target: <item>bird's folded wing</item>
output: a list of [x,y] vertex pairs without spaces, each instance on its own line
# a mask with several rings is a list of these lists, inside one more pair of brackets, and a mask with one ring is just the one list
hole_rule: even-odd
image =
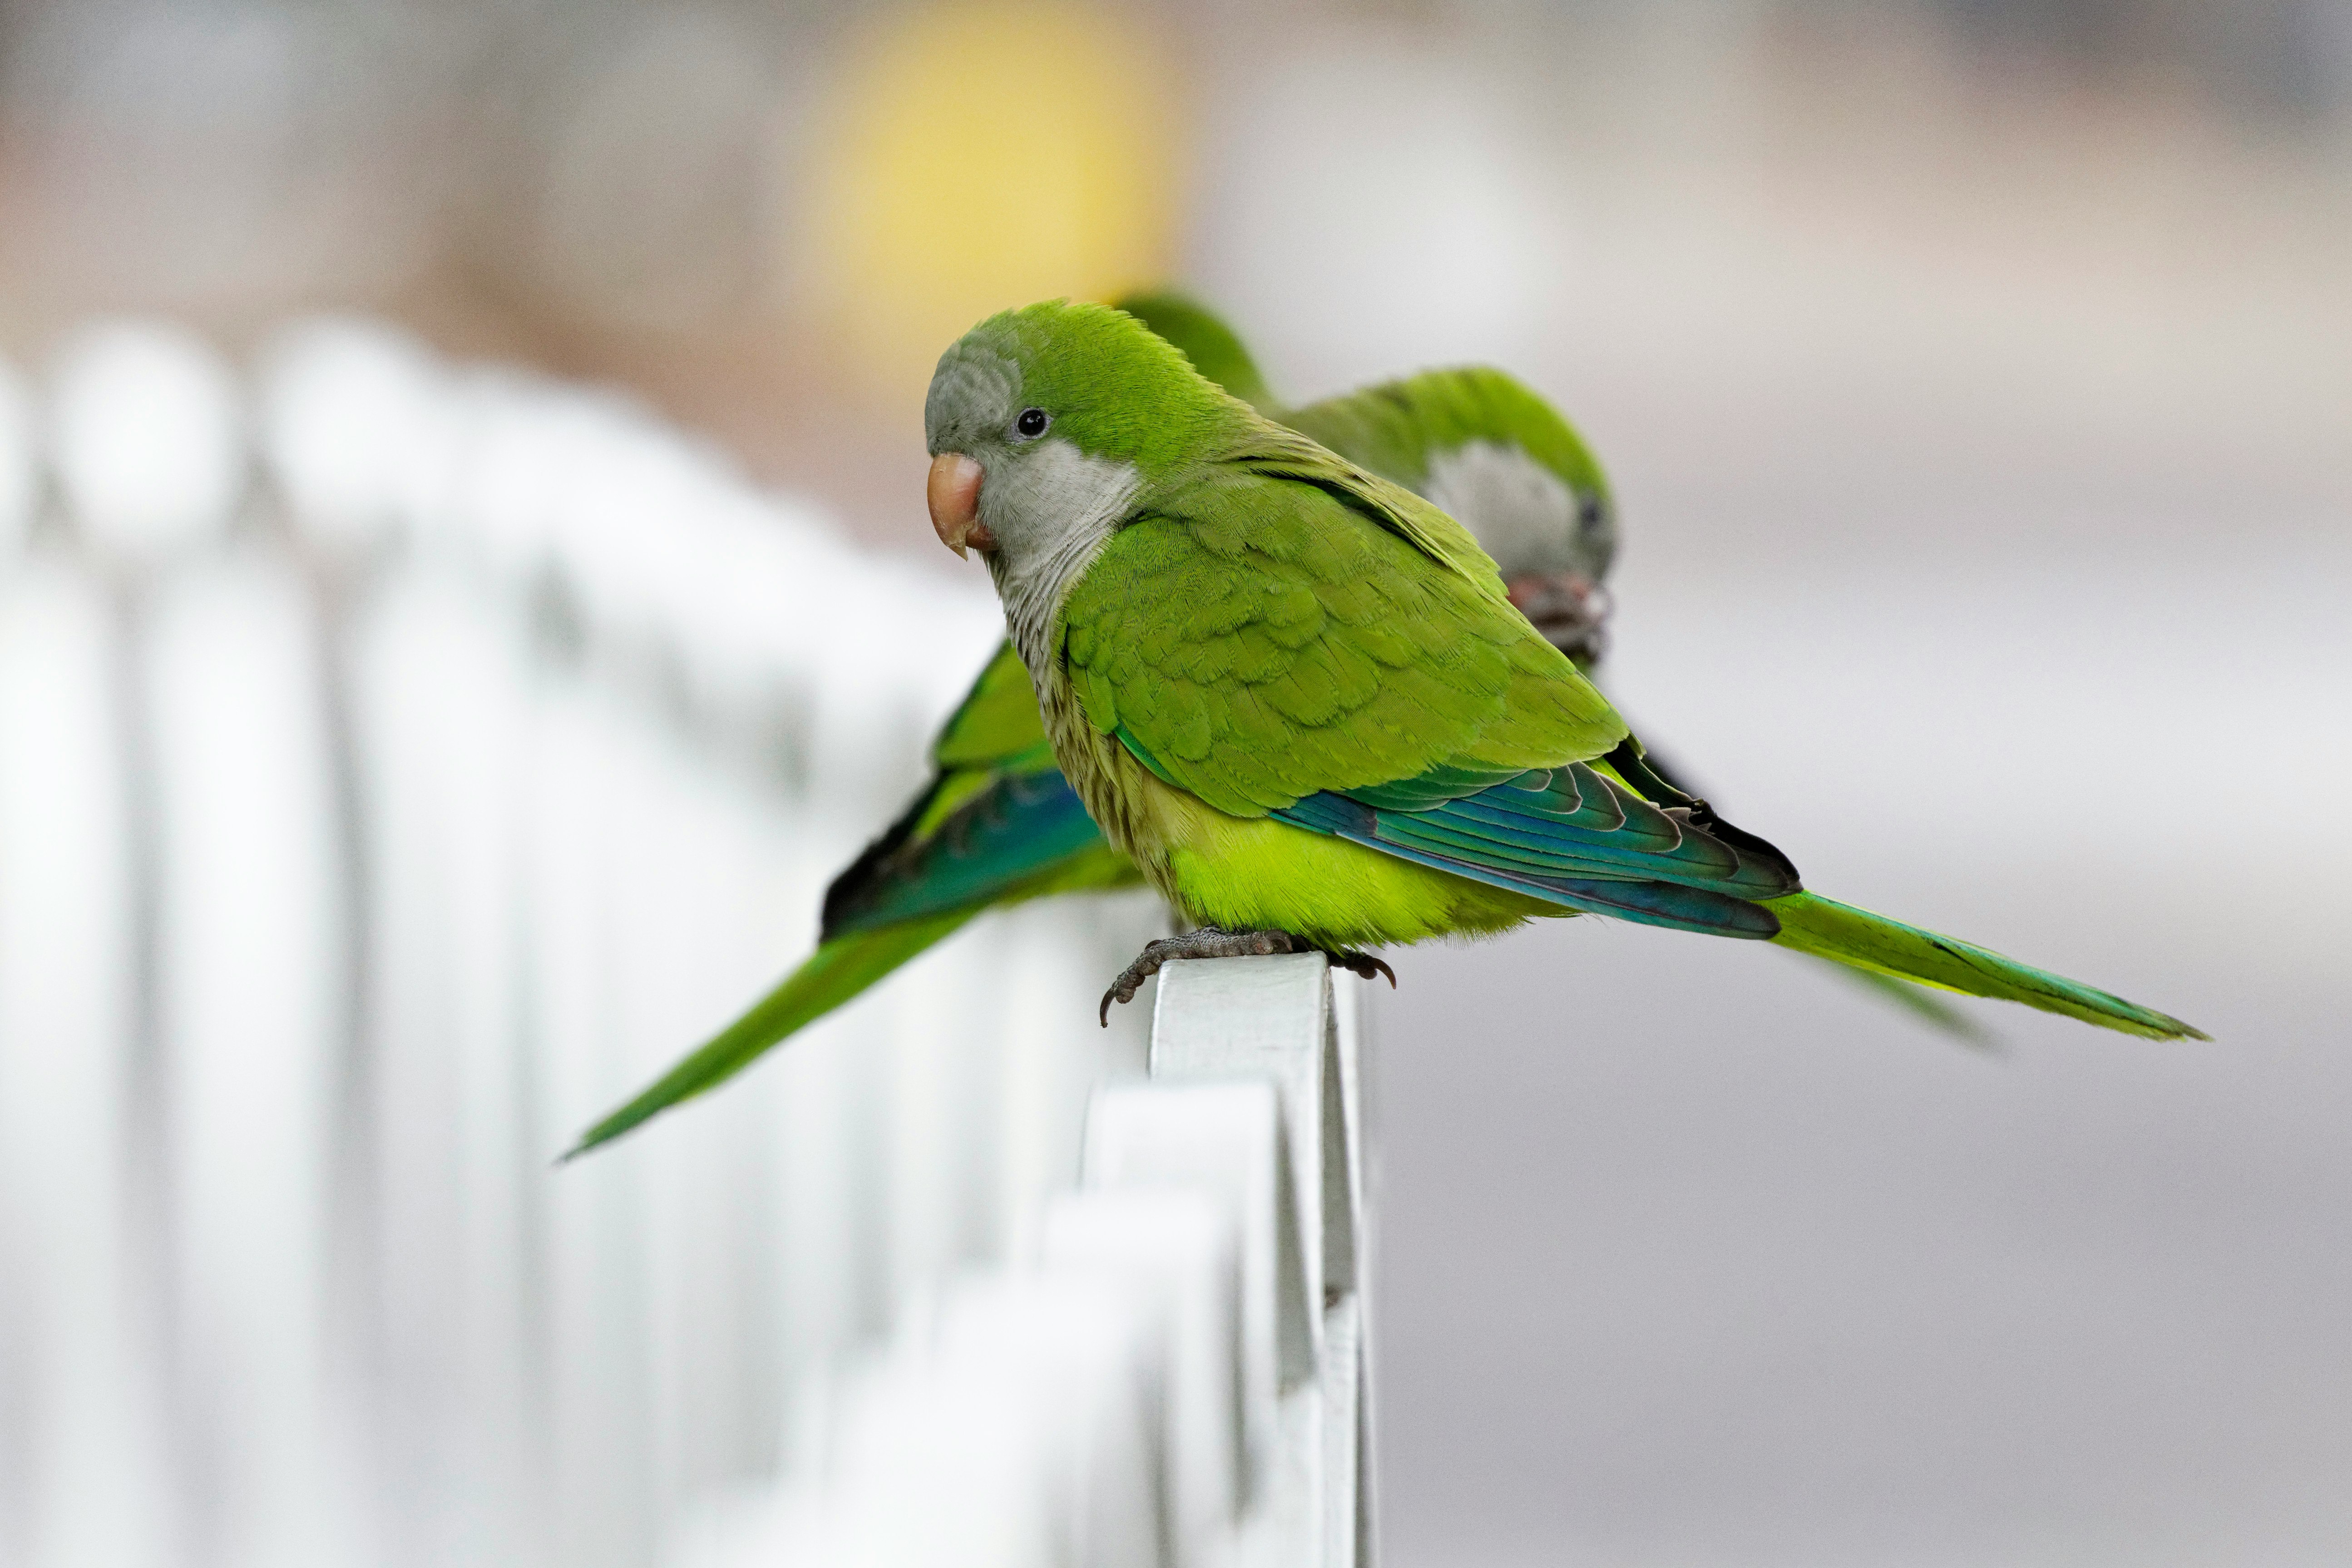
[[1345,791],[1423,779],[1423,794],[1465,794],[1525,772],[1604,756],[1627,734],[1605,700],[1508,605],[1491,565],[1454,521],[1406,492],[1347,465],[1304,441],[1212,465],[1119,528],[1066,601],[1060,655],[1093,727],[1118,737],[1166,780],[1233,815],[1261,816],[1320,791]]
[[1780,928],[1777,918],[1759,903],[1797,891],[1801,883],[1793,866],[1772,845],[1716,821],[1703,806],[1662,806],[1646,800],[1605,768],[1578,764],[1556,769],[1534,770],[1472,793],[1433,802],[1389,789],[1319,794],[1272,813],[1277,820],[1570,908],[1718,935],[1769,938]]
[[[925,790],[827,887],[820,931],[827,938],[956,905],[945,890],[952,883],[978,894],[991,878],[1007,887],[1042,870],[1052,855],[1073,852],[1093,830],[1081,807],[1076,813],[1084,833],[1054,809],[1063,796],[1076,803],[1056,768],[1028,673],[1009,642],[1000,645],[933,745],[934,775]],[[1016,834],[1026,826],[1046,831],[1039,845],[1045,858],[1028,864]],[[940,844],[939,836],[960,824],[961,836],[955,843]]]
[[1137,884],[1140,874],[1104,841],[1080,799],[1057,768],[1041,772],[997,774],[943,820],[923,832],[904,835],[842,874],[827,895],[823,930],[825,939],[958,910],[971,910],[1047,893]]
[[933,764],[943,771],[961,768],[1009,768],[1033,771],[1054,765],[1034,685],[1010,640],[1001,643],[963,700],[947,721],[933,746]]

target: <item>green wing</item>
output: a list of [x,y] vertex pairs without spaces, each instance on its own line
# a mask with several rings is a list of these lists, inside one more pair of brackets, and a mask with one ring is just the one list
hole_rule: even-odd
[[823,941],[957,911],[967,915],[1045,894],[1140,884],[1140,877],[1127,860],[1109,848],[1062,773],[1051,768],[987,775],[953,810],[939,814],[932,801],[947,783],[964,783],[971,772],[950,773],[836,879],[825,895],[821,931]]
[[1377,786],[1447,770],[1469,781],[1605,755],[1626,736],[1608,703],[1509,606],[1492,566],[1463,528],[1423,501],[1289,433],[1267,426],[1192,480],[1157,497],[1108,544],[1066,604],[1063,648],[1070,677],[1094,727],[1118,737],[1164,779],[1234,816],[1261,816],[1320,790]]
[[1001,643],[961,703],[944,725],[932,747],[933,779],[924,791],[828,890],[824,932],[834,930],[833,904],[846,884],[857,883],[866,871],[906,845],[931,838],[947,821],[1005,779],[1055,773],[1055,766],[1030,677],[1010,642]]
[[1053,762],[1033,685],[1010,641],[1001,643],[961,703],[943,726],[932,747],[933,764],[942,771],[962,768],[1034,770],[1052,768]]

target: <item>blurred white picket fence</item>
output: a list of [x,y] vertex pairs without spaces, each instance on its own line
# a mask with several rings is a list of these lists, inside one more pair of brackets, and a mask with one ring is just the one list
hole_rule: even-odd
[[848,549],[815,517],[623,400],[499,369],[453,366],[364,321],[292,328],[244,375],[186,334],[146,323],[95,325],[64,348],[38,386],[0,364],[0,1564],[96,1564],[1346,1563],[1365,1561],[1359,1152],[1353,1026],[1315,957],[1180,966],[1161,986],[1148,1084],[1141,1007],[1095,1028],[1092,998],[1163,918],[1147,897],[1020,910],[979,925],[718,1096],[561,1171],[550,1160],[581,1127],[728,1017],[808,947],[822,884],[919,779],[923,742],[998,634],[989,594]]

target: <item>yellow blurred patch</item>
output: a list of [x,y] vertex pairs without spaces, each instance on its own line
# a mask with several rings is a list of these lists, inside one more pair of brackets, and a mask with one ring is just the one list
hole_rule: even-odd
[[816,123],[805,225],[808,298],[871,390],[894,394],[925,383],[940,353],[971,323],[998,309],[1055,296],[1100,298],[1166,274],[1175,209],[1175,120],[1165,65],[1146,40],[1113,16],[1079,5],[972,4],[927,9],[898,20],[854,51]]

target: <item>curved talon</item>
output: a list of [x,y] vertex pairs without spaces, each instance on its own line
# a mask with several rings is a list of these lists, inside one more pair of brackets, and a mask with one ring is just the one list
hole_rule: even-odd
[[1326,955],[1331,963],[1370,981],[1376,975],[1386,977],[1393,990],[1398,983],[1394,972],[1383,960],[1372,954],[1357,951],[1328,951]]
[[1098,1025],[1107,1029],[1109,1008],[1115,1003],[1124,1005],[1130,1002],[1143,980],[1157,973],[1160,966],[1147,947],[1146,952],[1120,976],[1105,993],[1098,1009]]

